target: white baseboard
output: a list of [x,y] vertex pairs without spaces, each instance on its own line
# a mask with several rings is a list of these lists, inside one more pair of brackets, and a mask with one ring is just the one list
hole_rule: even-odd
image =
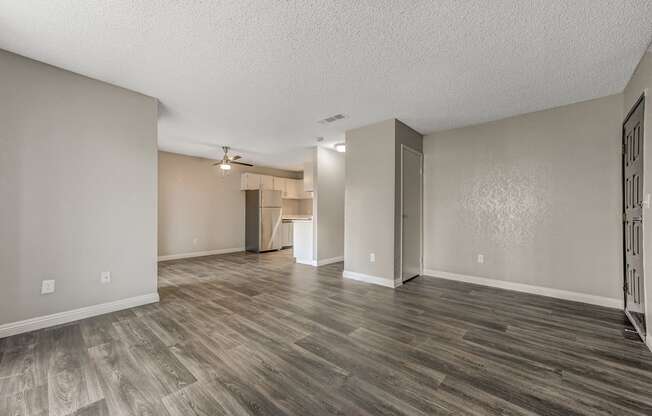
[[652,351],[652,334],[648,334],[646,337],[646,344],[648,348]]
[[344,278],[355,280],[379,285],[392,288],[395,288],[401,285],[401,283],[396,283],[393,279],[389,279],[381,277],[369,275],[361,273],[344,270],[342,274]]
[[337,256],[339,257],[335,257],[326,259],[318,260],[317,263],[318,266],[321,266],[336,263],[345,261],[343,256]]
[[245,251],[243,247],[237,248],[231,248],[215,250],[206,251],[202,251],[187,253],[183,253],[170,255],[158,256],[158,261],[162,261],[182,259],[189,258],[199,257],[212,255],[223,254]]
[[505,281],[467,275],[435,270],[431,270],[425,269],[424,275],[487,286],[544,296],[572,301],[580,302],[617,309],[624,309],[624,302],[620,299],[610,298],[562,290]]
[[313,260],[309,259],[305,259],[295,258],[295,262],[301,264],[317,267],[317,262]]
[[148,294],[106,303],[99,304],[44,316],[29,319],[6,324],[0,325],[0,338],[6,337],[36,330],[79,320],[91,317],[121,310],[157,302],[159,301],[159,294],[157,292]]

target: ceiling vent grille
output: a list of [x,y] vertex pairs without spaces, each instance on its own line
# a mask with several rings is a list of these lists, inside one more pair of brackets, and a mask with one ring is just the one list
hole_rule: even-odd
[[335,115],[334,115],[318,121],[318,123],[323,124],[329,124],[345,118],[345,115],[341,114],[337,114]]

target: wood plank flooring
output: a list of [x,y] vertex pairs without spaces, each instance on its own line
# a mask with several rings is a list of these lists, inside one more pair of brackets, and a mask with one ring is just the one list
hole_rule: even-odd
[[161,302],[0,340],[0,415],[355,415],[564,415],[652,415],[652,355],[641,342],[623,337],[624,317],[621,311],[426,277],[416,278],[397,290],[341,279],[342,263],[316,268],[294,264],[288,251],[260,255],[244,253],[165,262],[159,265]]

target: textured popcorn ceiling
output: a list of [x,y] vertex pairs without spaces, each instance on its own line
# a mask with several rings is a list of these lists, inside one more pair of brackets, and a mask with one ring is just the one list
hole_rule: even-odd
[[[423,133],[473,124],[621,92],[652,38],[652,1],[565,0],[405,1],[373,0],[345,1],[287,1],[49,0],[0,0],[0,48],[159,98],[162,105],[159,127],[159,144],[161,149],[194,155],[217,156],[215,149],[195,142],[231,145],[256,162],[282,167],[297,167],[303,156],[302,149],[315,144],[317,135],[332,143],[341,140],[344,130],[395,117]],[[330,125],[319,125],[318,121],[339,112],[348,117]]]

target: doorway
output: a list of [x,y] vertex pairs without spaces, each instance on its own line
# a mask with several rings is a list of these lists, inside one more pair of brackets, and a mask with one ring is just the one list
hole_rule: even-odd
[[422,228],[423,214],[422,210],[423,200],[423,154],[405,145],[401,145],[401,242],[400,247],[401,258],[400,265],[402,282],[422,274]]
[[646,336],[645,315],[645,297],[643,255],[643,212],[644,198],[643,175],[644,115],[645,99],[643,95],[623,122],[623,158],[622,162],[623,178],[623,197],[624,267],[624,291],[625,313],[640,336],[644,341]]

